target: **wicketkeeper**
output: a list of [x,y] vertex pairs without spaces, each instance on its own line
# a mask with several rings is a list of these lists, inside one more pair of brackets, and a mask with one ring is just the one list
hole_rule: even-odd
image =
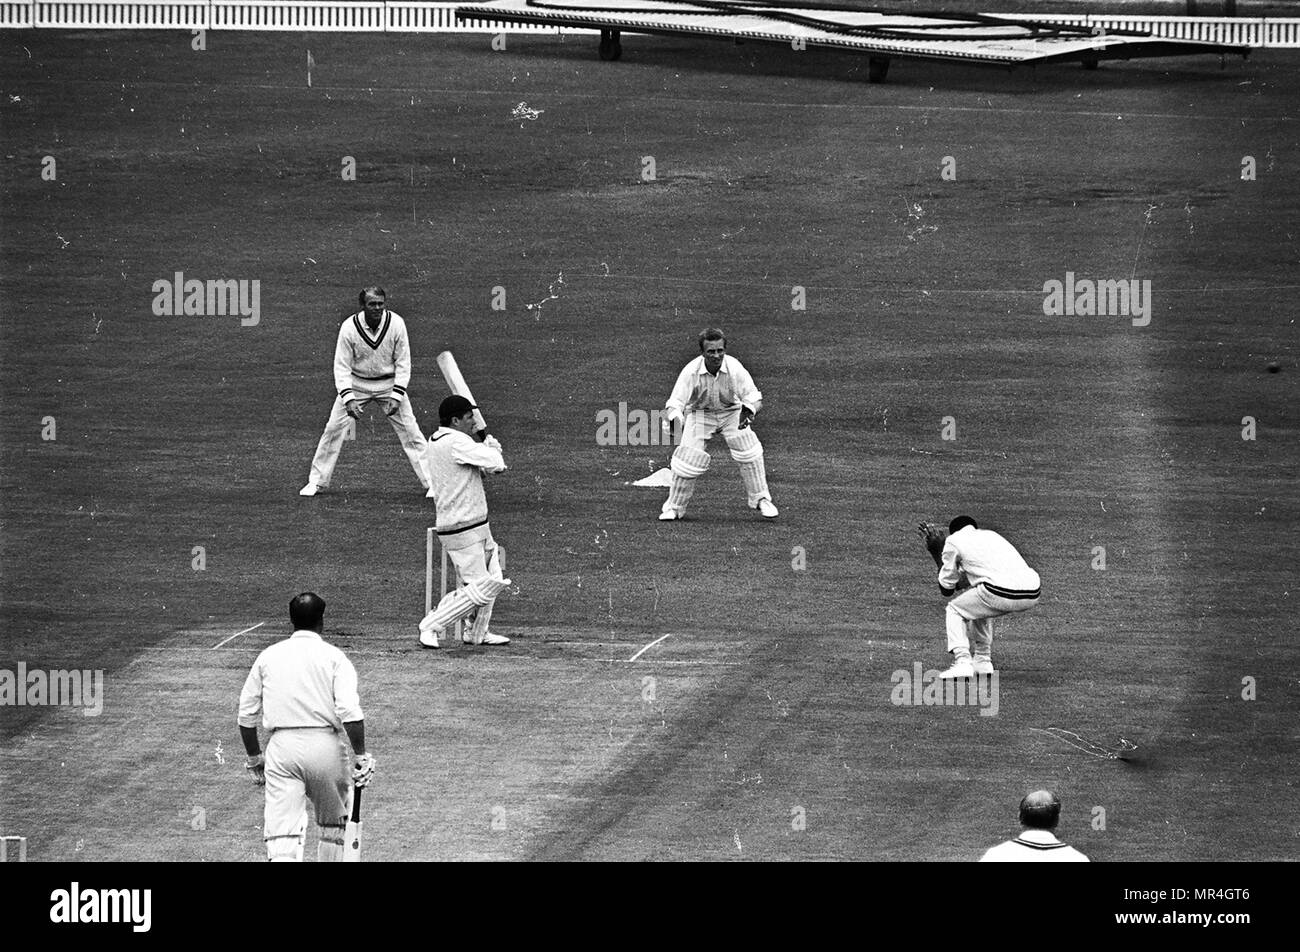
[[669,495],[661,510],[660,520],[681,520],[694,491],[695,480],[707,470],[712,461],[705,444],[720,432],[740,470],[750,508],[757,508],[765,518],[775,518],[778,514],[767,485],[763,447],[750,425],[762,404],[762,396],[750,375],[737,359],[726,354],[726,337],[720,329],[710,328],[701,332],[698,338],[701,354],[682,369],[665,407],[664,429],[669,432],[675,423],[683,424],[682,439],[670,459],[671,481]]
[[510,639],[490,632],[488,628],[496,596],[510,586],[510,580],[503,577],[497,546],[490,529],[482,473],[503,473],[507,468],[497,438],[486,434],[482,443],[474,440],[476,406],[463,396],[453,395],[443,400],[439,407],[440,428],[429,438],[426,456],[437,513],[435,531],[464,584],[449,591],[420,623],[419,643],[428,648],[440,648],[439,638],[451,624],[476,612],[473,624],[466,628],[461,638],[465,644],[506,645]]

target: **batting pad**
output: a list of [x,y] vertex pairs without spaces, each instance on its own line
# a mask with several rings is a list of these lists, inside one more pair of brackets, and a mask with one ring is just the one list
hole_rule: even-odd
[[675,450],[670,461],[670,467],[674,475],[688,479],[692,479],[704,474],[709,467],[711,460],[710,456],[706,451],[689,447],[684,445],[678,445]]
[[759,461],[763,458],[763,448],[759,439],[752,429],[746,428],[723,434],[734,460],[740,463]]
[[321,826],[320,831],[320,839],[318,843],[318,862],[344,862],[344,827],[330,826]]
[[468,592],[475,605],[483,606],[494,600],[499,593],[509,588],[511,580],[499,577],[487,576],[477,580],[465,587],[464,591]]
[[448,592],[430,612],[419,623],[420,632],[427,633],[431,631],[441,634],[452,624],[469,614],[477,605],[486,603],[474,600],[470,593],[471,586],[464,586]]

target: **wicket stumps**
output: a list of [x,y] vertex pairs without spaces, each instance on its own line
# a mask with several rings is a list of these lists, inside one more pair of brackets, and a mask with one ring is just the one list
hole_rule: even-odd
[[26,862],[27,846],[27,842],[26,837],[12,835],[0,837],[0,863],[9,862],[9,849],[11,843],[17,843],[17,862]]
[[[439,600],[449,591],[449,575],[452,585],[459,586],[462,581],[450,558],[448,552],[438,539],[434,528],[430,527],[426,531],[426,583],[425,614],[432,610],[435,603],[433,592],[433,578],[434,548],[436,544],[441,551],[441,562]],[[505,572],[505,549],[498,544],[497,556],[501,571]],[[462,637],[464,628],[463,620],[454,623],[454,636],[458,639]]]

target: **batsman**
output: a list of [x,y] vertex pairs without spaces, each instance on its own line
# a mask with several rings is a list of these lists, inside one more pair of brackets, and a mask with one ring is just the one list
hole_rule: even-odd
[[473,623],[466,628],[461,640],[474,645],[506,645],[510,639],[490,632],[488,628],[496,596],[512,584],[503,576],[498,550],[490,528],[482,473],[501,473],[507,469],[499,440],[481,430],[482,442],[475,441],[477,407],[466,397],[455,393],[443,400],[439,407],[440,428],[428,439],[426,457],[436,509],[435,531],[465,584],[451,589],[419,624],[419,641],[425,648],[440,648],[439,639],[451,624],[476,612]]
[[700,332],[698,339],[701,355],[686,365],[679,375],[664,412],[664,429],[670,432],[674,423],[683,425],[682,437],[670,460],[671,480],[669,495],[661,510],[660,519],[666,521],[682,519],[695,487],[695,480],[708,470],[711,460],[705,444],[720,432],[740,470],[750,508],[757,508],[764,518],[776,518],[778,514],[767,485],[763,447],[750,425],[762,404],[762,395],[748,372],[735,357],[727,355],[725,333],[715,327]]

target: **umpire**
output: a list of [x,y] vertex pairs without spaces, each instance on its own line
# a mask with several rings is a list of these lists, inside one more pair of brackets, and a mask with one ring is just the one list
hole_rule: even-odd
[[[321,862],[344,860],[344,835],[351,803],[351,787],[364,788],[374,774],[374,759],[365,749],[363,713],[360,706],[355,668],[341,650],[323,641],[325,601],[313,593],[301,593],[289,601],[289,615],[295,630],[291,636],[264,649],[256,659],[241,691],[238,722],[254,784],[266,787],[264,836],[269,861],[302,861],[304,850],[308,799],[314,805],[320,832],[318,858]],[[354,755],[350,776],[339,728],[346,732]],[[264,755],[259,744],[258,717],[269,734]]]

